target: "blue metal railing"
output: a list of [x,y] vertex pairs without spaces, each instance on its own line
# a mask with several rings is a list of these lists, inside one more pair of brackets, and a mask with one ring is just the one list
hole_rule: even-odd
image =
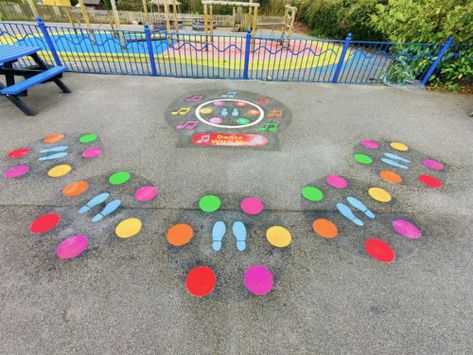
[[[142,31],[122,30],[46,25],[39,17],[36,25],[11,22],[0,22],[0,44],[39,46],[44,50],[39,53],[47,63],[66,66],[73,72],[167,76],[196,78],[254,79],[261,80],[322,82],[362,84],[378,83],[401,84],[416,81],[425,86],[430,77],[444,64],[459,58],[473,59],[473,47],[453,44],[452,38],[442,44],[352,41],[350,33],[344,41],[315,39],[307,37],[293,37],[289,39],[267,36],[252,36],[250,31],[245,35],[208,35],[200,33],[172,33],[152,31],[146,24]],[[25,58],[17,64],[24,66],[35,64]]]

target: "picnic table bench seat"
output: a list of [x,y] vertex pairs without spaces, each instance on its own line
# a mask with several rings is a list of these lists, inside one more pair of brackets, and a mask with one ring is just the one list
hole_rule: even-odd
[[[0,82],[0,96],[4,96],[19,108],[27,115],[33,115],[35,114],[18,96],[26,96],[27,90],[37,85],[50,81],[54,81],[59,88],[65,93],[70,93],[70,91],[60,78],[67,68],[61,65],[53,67],[49,66],[39,57],[38,53],[42,49],[39,47],[0,45],[0,75],[5,75],[6,81],[6,87]],[[29,55],[37,64],[35,67],[19,68],[13,65],[20,59]],[[26,79],[15,84],[14,76],[22,76]]]

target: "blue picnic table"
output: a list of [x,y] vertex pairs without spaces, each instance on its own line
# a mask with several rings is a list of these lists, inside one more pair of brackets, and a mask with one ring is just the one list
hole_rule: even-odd
[[[50,81],[54,81],[64,93],[70,93],[69,89],[61,80],[62,73],[68,69],[63,66],[49,66],[39,57],[38,52],[42,49],[38,47],[1,45],[0,46],[0,74],[5,76],[6,86],[0,82],[0,96],[4,96],[14,104],[26,114],[30,116],[36,114],[19,97],[27,95],[27,90],[37,85]],[[26,68],[19,68],[13,65],[22,58],[30,56],[36,64],[35,66]],[[17,83],[15,81],[15,76],[23,76],[25,79]]]

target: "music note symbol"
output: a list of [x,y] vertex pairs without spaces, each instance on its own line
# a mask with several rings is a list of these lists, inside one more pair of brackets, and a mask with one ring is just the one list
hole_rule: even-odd
[[185,125],[180,125],[176,126],[176,129],[182,130],[181,129],[191,130],[195,128],[198,124],[200,122],[195,120],[191,120],[187,122],[183,124]]
[[198,144],[204,143],[208,143],[210,140],[210,135],[202,135],[200,139],[197,141],[195,142]]
[[267,97],[262,97],[255,101],[256,104],[265,105],[267,105],[269,102],[269,98]]
[[230,91],[225,94],[221,96],[223,97],[229,98],[233,98],[238,94],[235,91]]
[[187,102],[198,102],[202,100],[203,98],[203,96],[195,96],[187,98],[184,100]]
[[191,111],[191,108],[185,107],[187,108],[181,108],[176,111],[171,112],[171,115],[175,116],[177,115],[181,115],[181,116],[185,115]]
[[283,114],[283,109],[279,109],[281,108],[277,109],[273,109],[267,116],[267,117],[272,118],[281,118]]
[[278,129],[279,124],[276,122],[269,122],[264,126],[259,128],[260,131],[263,132],[267,131],[272,132],[276,132]]

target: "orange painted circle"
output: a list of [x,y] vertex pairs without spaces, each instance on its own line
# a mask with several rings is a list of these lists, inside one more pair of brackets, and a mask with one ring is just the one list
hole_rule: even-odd
[[48,144],[55,143],[56,143],[64,139],[64,135],[62,134],[51,134],[53,135],[49,135],[43,138],[43,142]]
[[88,189],[89,185],[86,181],[79,181],[69,184],[63,188],[63,192],[64,196],[71,197],[79,196],[80,195]]
[[167,233],[167,240],[171,245],[176,246],[182,246],[190,242],[193,236],[193,230],[191,226],[187,224],[176,224],[169,229]]
[[379,175],[384,181],[389,182],[395,184],[400,184],[402,180],[401,176],[398,174],[392,171],[386,170],[382,171],[381,171]]
[[321,219],[314,220],[313,224],[312,225],[314,231],[321,237],[329,239],[334,238],[338,235],[338,229],[336,225],[332,222],[330,220],[321,218]]

